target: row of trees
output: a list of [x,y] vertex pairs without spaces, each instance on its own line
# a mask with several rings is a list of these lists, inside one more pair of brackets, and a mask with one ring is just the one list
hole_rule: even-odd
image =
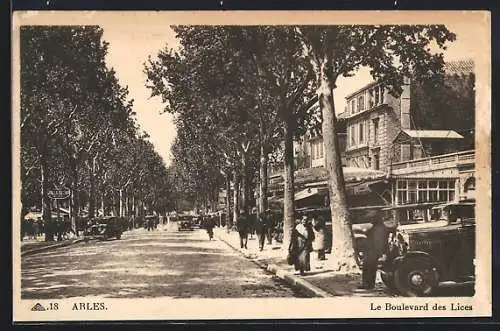
[[[443,66],[443,54],[430,52],[431,45],[445,49],[445,43],[454,40],[455,36],[443,26],[333,26],[173,26],[181,45],[176,51],[166,46],[155,59],[150,58],[144,66],[152,96],[160,96],[165,104],[165,111],[174,114],[178,129],[178,135],[173,148],[174,165],[184,176],[188,191],[207,198],[224,182],[227,189],[233,188],[233,197],[227,201],[228,213],[233,215],[231,223],[237,221],[239,209],[249,210],[252,188],[258,191],[258,209],[260,213],[267,208],[267,170],[272,152],[282,150],[284,166],[284,248],[289,240],[294,223],[294,179],[293,140],[314,126],[321,126],[325,147],[333,236],[332,254],[338,269],[348,271],[356,268],[344,182],[336,132],[336,120],[333,96],[339,76],[350,77],[361,67],[370,67],[373,78],[385,82],[395,94],[400,93],[404,76],[410,76],[422,81],[442,80]],[[312,106],[319,102],[319,108]]]
[[[91,218],[100,210],[104,213],[125,216],[132,212],[141,213],[147,208],[162,212],[170,208],[169,176],[162,160],[137,124],[133,110],[133,100],[128,100],[128,90],[120,85],[114,71],[106,67],[105,60],[108,44],[102,40],[103,30],[96,26],[23,26],[20,31],[21,49],[21,143],[22,219],[31,207],[41,208],[45,224],[51,224],[51,200],[48,194],[49,190],[65,187],[70,189],[71,228],[76,229],[78,218],[84,209]],[[47,226],[46,240],[53,240],[51,227]]]

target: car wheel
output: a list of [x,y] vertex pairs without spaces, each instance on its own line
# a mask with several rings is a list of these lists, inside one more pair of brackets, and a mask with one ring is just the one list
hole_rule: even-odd
[[115,237],[119,240],[121,239],[121,234],[119,234]]
[[438,284],[439,275],[436,266],[429,259],[417,258],[413,258],[405,261],[397,268],[394,274],[394,280],[395,286],[400,293],[406,296],[426,296],[430,295]]
[[397,292],[398,290],[395,284],[395,278],[394,274],[382,273],[381,274],[381,278],[384,285],[392,291]]

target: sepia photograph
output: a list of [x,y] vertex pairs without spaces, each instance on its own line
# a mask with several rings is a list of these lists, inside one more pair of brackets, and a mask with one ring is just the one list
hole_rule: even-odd
[[12,202],[14,321],[183,319],[491,316],[490,19],[488,12],[230,12],[80,12],[20,11],[13,14]]

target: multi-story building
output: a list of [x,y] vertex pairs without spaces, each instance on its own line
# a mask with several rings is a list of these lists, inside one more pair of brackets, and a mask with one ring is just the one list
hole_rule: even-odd
[[[295,156],[297,160],[297,169],[304,168],[317,167],[324,166],[325,162],[325,151],[323,139],[320,128],[311,130],[299,140],[295,141]],[[344,112],[337,116],[337,125],[336,129],[342,163],[345,165],[346,137]]]
[[[429,114],[425,103],[418,99],[418,94],[411,90],[416,88],[420,94],[422,88],[413,85],[410,79],[405,79],[400,96],[392,95],[382,83],[374,82],[352,93],[346,97],[347,109],[345,113],[345,122],[347,135],[345,156],[347,166],[369,168],[388,172],[392,163],[427,157],[459,151],[462,145],[463,136],[453,130],[462,129],[453,119],[453,112],[449,109],[433,109],[434,114]],[[460,81],[460,75],[473,73],[473,61],[458,61],[445,64],[445,76],[448,81],[454,79]],[[420,123],[419,119],[431,115],[436,118],[447,118],[446,129],[435,130]],[[468,113],[473,113],[475,109],[467,109]],[[472,85],[470,89],[473,92]]]
[[[422,89],[406,79],[402,88],[402,93],[396,96],[389,93],[389,89],[379,82],[372,83],[347,96],[345,112],[340,114],[337,128],[345,177],[349,177],[348,182],[352,182],[352,176],[370,182],[366,191],[372,191],[388,204],[398,205],[445,202],[466,198],[472,198],[475,186],[474,171],[475,152],[469,148],[464,151],[463,144],[464,124],[472,126],[474,108],[469,105],[468,109],[462,110],[443,108],[446,103],[431,104],[421,101]],[[294,144],[296,164],[296,185],[307,180],[308,194],[313,194],[312,187],[320,190],[315,194],[325,194],[326,180],[326,172],[321,169],[325,163],[325,151],[320,131],[312,131]],[[456,85],[470,92],[473,63],[469,61],[459,61],[445,64],[446,76]],[[441,121],[440,125],[427,127],[425,123],[430,114],[437,121]],[[453,116],[463,116],[469,118],[458,125]],[[381,180],[379,173],[385,174],[385,180]],[[358,175],[363,168],[369,172]],[[358,189],[350,194],[359,195]],[[357,184],[352,186],[356,188],[363,187]],[[366,206],[369,202],[360,202]]]

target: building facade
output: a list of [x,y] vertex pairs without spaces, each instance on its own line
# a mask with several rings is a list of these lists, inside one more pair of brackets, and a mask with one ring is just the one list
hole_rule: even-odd
[[410,117],[410,92],[411,86],[409,80],[405,80],[400,97],[396,97],[388,93],[388,89],[381,83],[372,83],[346,97],[347,109],[345,116],[347,137],[347,141],[345,154],[347,166],[369,168],[386,171],[388,167],[394,160],[394,151],[398,147],[394,145],[394,140],[401,130],[411,128]]
[[[344,172],[355,173],[354,169],[365,169],[386,174],[384,181],[377,179],[377,185],[370,184],[369,189],[385,203],[393,206],[428,205],[425,217],[430,217],[432,205],[466,199],[474,199],[475,183],[475,154],[473,149],[463,150],[464,128],[452,118],[474,111],[473,107],[462,111],[457,108],[446,108],[454,102],[435,105],[417,98],[423,90],[406,78],[400,95],[392,95],[387,87],[378,82],[372,83],[346,96],[346,107],[343,113],[338,115],[338,135]],[[309,168],[317,171],[325,165],[325,149],[319,129],[309,133],[294,144],[297,175]],[[456,63],[448,63],[445,68],[448,77],[452,77],[453,85],[459,85],[463,79],[465,86],[462,91],[470,90],[472,86],[470,82],[473,63],[460,61]],[[429,115],[436,117],[446,117],[441,126],[425,127],[425,122],[420,119]],[[319,189],[316,194],[325,194],[326,181],[323,177],[307,185]],[[461,97],[458,92],[451,95],[451,99]],[[359,196],[359,192],[350,192],[350,196]],[[371,205],[363,200],[362,205]],[[405,211],[410,218],[411,211]],[[458,106],[467,104],[456,102]]]
[[[473,98],[473,62],[469,60],[446,63],[444,85],[440,85],[437,91],[429,90],[407,78],[404,82],[401,94],[393,95],[382,83],[374,82],[352,93],[346,97],[345,121],[347,137],[345,156],[347,166],[369,168],[386,171],[394,163],[460,151],[464,149],[464,126],[472,126],[474,113]],[[445,103],[444,98],[450,101]],[[468,98],[461,95],[466,94]]]

